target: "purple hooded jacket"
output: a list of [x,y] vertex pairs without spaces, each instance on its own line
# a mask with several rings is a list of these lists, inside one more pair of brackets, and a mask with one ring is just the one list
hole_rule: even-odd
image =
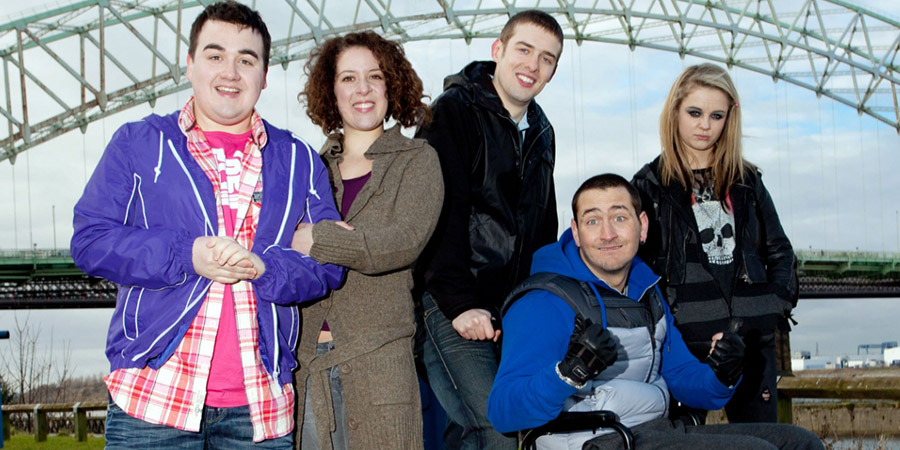
[[[189,152],[185,137],[177,123],[179,111],[164,117],[154,115],[122,126],[113,136],[74,210],[74,232],[70,249],[76,265],[92,276],[102,277],[119,284],[115,312],[110,323],[106,352],[112,371],[122,368],[161,367],[178,346],[203,303],[212,281],[195,274],[191,258],[193,241],[200,236],[216,236],[218,210],[211,182]],[[297,223],[340,219],[331,194],[327,172],[317,153],[299,138],[264,121],[268,142],[261,150],[263,192],[253,250],[263,261],[267,271],[252,283],[258,302],[259,347],[262,360],[269,373],[282,383],[291,383],[300,321],[297,303],[320,298],[343,281],[343,267],[320,263],[289,248]]]

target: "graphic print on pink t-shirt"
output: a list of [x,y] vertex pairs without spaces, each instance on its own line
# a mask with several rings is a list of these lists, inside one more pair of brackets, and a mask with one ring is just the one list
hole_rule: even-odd
[[[248,405],[245,391],[235,316],[234,300],[231,286],[225,286],[221,316],[217,332],[207,389],[206,405],[217,407],[231,407]],[[237,201],[237,192],[242,170],[243,152],[251,135],[250,131],[237,135],[224,132],[204,132],[216,161],[220,180],[220,193],[222,201],[222,209],[227,237],[234,237],[238,206]]]

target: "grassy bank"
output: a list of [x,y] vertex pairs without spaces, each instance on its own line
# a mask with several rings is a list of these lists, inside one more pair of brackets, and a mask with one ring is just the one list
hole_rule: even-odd
[[105,440],[101,437],[97,437],[89,436],[87,442],[77,442],[75,438],[71,436],[49,436],[47,441],[39,443],[34,441],[34,436],[29,434],[13,434],[9,440],[4,442],[4,450],[8,449],[23,450],[37,449],[44,450],[68,449],[81,450],[100,450],[104,448]]

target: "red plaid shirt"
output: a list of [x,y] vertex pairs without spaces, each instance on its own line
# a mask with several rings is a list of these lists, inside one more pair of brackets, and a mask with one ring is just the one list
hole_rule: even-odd
[[[225,285],[213,281],[204,303],[175,352],[157,371],[148,367],[116,370],[105,378],[112,400],[129,415],[147,422],[165,425],[188,431],[199,431],[211,361],[222,307]],[[258,350],[257,302],[251,283],[243,280],[231,286],[234,300],[242,373],[253,429],[253,440],[257,442],[286,435],[294,428],[294,391],[291,384],[280,385],[265,369]],[[252,201],[253,192],[261,190],[261,151],[267,141],[264,125],[258,114],[254,111],[251,121],[252,138],[245,147],[238,193],[238,204],[234,238],[244,247],[250,249],[255,235],[260,204]],[[192,97],[180,112],[179,125],[186,137],[188,149],[209,178],[215,192],[218,210],[218,235],[226,236],[220,188],[220,177],[215,158],[203,133],[198,127],[188,130],[195,122]]]

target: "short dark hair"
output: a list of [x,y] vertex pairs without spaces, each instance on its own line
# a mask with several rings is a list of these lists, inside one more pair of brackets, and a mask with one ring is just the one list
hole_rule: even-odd
[[206,22],[210,20],[234,24],[241,29],[248,28],[260,34],[263,40],[263,50],[262,61],[267,72],[271,47],[271,37],[264,22],[259,13],[242,4],[232,0],[226,0],[211,4],[204,9],[193,22],[189,39],[189,55],[194,59],[199,35]]
[[516,26],[522,23],[530,23],[554,35],[558,40],[560,44],[560,53],[561,55],[564,39],[563,32],[557,20],[547,13],[539,10],[532,9],[519,12],[510,18],[502,29],[500,36],[500,40],[505,46],[514,33]]
[[580,196],[584,191],[596,189],[597,190],[603,190],[620,187],[626,189],[630,196],[635,210],[635,214],[638,215],[642,212],[642,204],[639,191],[627,180],[619,175],[610,173],[603,174],[594,176],[585,181],[577,190],[573,197],[572,206],[573,216],[577,222],[578,213],[577,208],[577,203]]
[[342,127],[342,121],[337,105],[334,89],[336,78],[337,61],[341,53],[349,48],[358,47],[367,49],[371,51],[385,76],[386,90],[388,105],[385,119],[392,117],[404,127],[427,124],[431,116],[431,111],[424,101],[423,83],[406,57],[402,46],[371,31],[364,31],[330,39],[313,50],[305,66],[305,71],[308,78],[303,90],[298,96],[298,100],[307,105],[307,114],[315,125],[319,125],[326,135],[336,131]]

